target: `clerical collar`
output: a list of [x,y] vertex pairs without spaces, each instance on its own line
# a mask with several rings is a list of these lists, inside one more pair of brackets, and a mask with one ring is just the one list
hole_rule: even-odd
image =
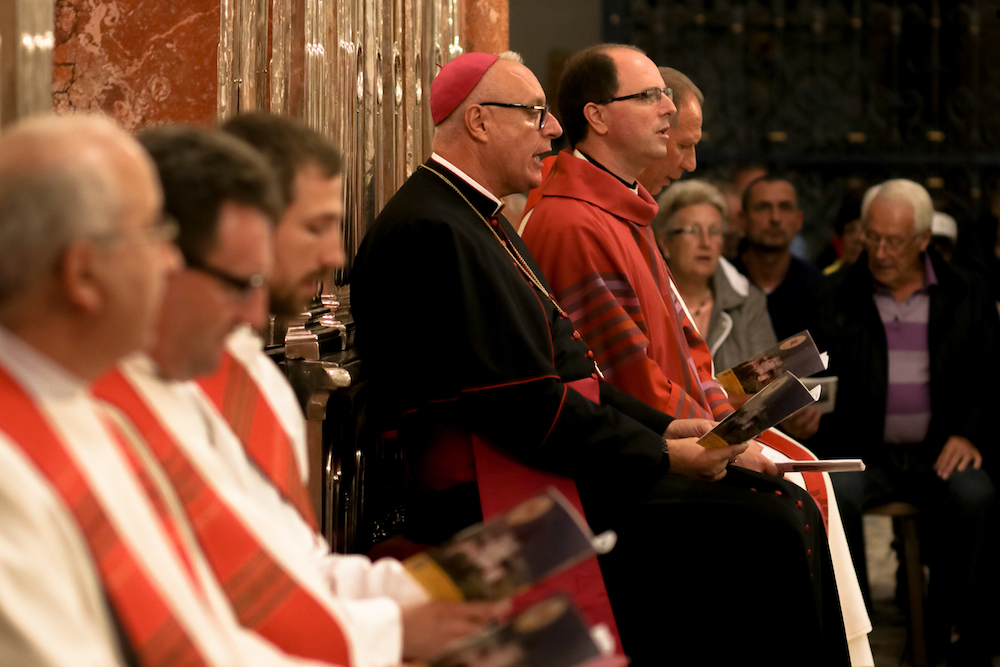
[[585,159],[594,165],[611,175],[635,193],[638,194],[638,182],[636,181],[630,184],[612,172],[593,158],[577,148],[573,150],[575,156]]
[[445,167],[455,175],[465,182],[471,187],[482,194],[495,204],[495,208],[492,215],[498,215],[504,207],[504,202],[496,197],[468,175],[435,152],[432,152],[431,159]]

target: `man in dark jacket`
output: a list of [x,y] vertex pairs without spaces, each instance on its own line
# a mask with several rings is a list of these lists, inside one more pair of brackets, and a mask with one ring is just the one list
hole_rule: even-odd
[[929,247],[933,207],[927,191],[915,182],[900,179],[886,182],[863,212],[866,252],[857,263],[827,278],[820,287],[811,329],[819,347],[830,352],[830,373],[839,377],[836,411],[824,417],[818,435],[809,443],[820,456],[863,456],[868,467],[864,473],[843,473],[832,476],[843,520],[861,582],[867,582],[860,512],[889,500],[903,500],[921,506],[935,539],[923,542],[933,568],[931,595],[943,630],[957,624],[962,640],[950,650],[949,664],[981,664],[971,658],[985,659],[977,613],[987,605],[975,597],[982,594],[987,519],[994,495],[993,483],[981,467],[992,439],[985,414],[996,399],[993,380],[997,366],[998,312],[980,283],[947,264]]

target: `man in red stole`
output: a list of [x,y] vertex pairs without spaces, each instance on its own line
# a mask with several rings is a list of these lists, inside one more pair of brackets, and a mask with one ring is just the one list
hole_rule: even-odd
[[[268,285],[270,314],[288,317],[302,313],[323,277],[344,264],[341,221],[343,204],[340,154],[325,137],[295,119],[261,112],[237,115],[224,123],[221,129],[245,141],[261,152],[278,175],[283,211],[273,235],[275,264]],[[297,507],[308,520],[315,523],[306,487],[309,473],[302,411],[293,390],[270,358],[263,353],[263,343],[250,327],[241,327],[231,336],[218,370],[198,380],[244,445],[249,456],[288,501]]]
[[[711,357],[672,286],[669,272],[657,248],[649,225],[658,207],[638,178],[652,165],[668,156],[672,105],[657,67],[639,50],[626,46],[603,45],[582,51],[569,62],[559,85],[560,108],[572,148],[560,153],[540,192],[522,236],[612,385],[675,417],[722,418],[732,410],[726,397],[712,378]],[[805,538],[798,551],[814,572],[811,586],[788,571],[786,589],[809,585],[814,597],[811,617],[799,616],[804,625],[818,631],[816,642],[832,665],[846,658],[843,623],[826,540],[813,545],[812,527],[823,528],[822,516],[807,492],[774,477],[735,467],[723,481],[738,498],[742,489],[774,488],[770,509],[782,515],[781,505],[791,503],[802,510],[793,522]],[[755,444],[733,463],[764,474],[777,471]],[[620,600],[631,601],[638,583],[623,565],[616,589]],[[671,549],[673,563],[690,562],[692,558],[679,549]],[[699,628],[682,625],[683,619],[676,621],[696,638]],[[701,585],[702,577],[687,579],[691,586]],[[681,501],[688,491],[677,491]],[[752,596],[766,597],[764,589]]]
[[[528,478],[569,479],[592,527],[619,531],[619,545],[600,561],[625,651],[637,665],[754,663],[802,665],[802,654],[826,653],[812,664],[846,664],[842,628],[840,649],[821,627],[821,603],[810,583],[811,574],[830,587],[824,530],[813,502],[796,504],[798,489],[766,476],[755,475],[756,492],[724,483],[724,464],[743,451],[743,445],[717,460],[691,438],[672,440],[681,424],[690,436],[710,421],[674,419],[601,381],[593,355],[554,296],[531,254],[501,214],[500,197],[541,183],[541,157],[561,128],[550,114],[540,85],[530,71],[511,58],[469,53],[444,66],[431,89],[431,107],[437,127],[432,157],[400,189],[369,229],[352,269],[352,308],[357,326],[357,341],[372,379],[373,404],[395,420],[416,488],[408,507],[407,529],[417,541],[476,520],[521,491]],[[784,610],[795,609],[788,654],[765,645],[746,624],[726,625],[724,642],[713,620],[726,610],[779,614],[773,590],[784,589]],[[780,575],[776,580],[737,573],[749,562],[769,562]],[[661,130],[673,106],[648,92],[649,102],[662,108]],[[666,141],[643,127],[638,141]],[[816,530],[800,522],[810,509]],[[775,492],[792,496],[774,508]],[[654,65],[658,93],[664,86]],[[581,580],[574,597],[590,584]],[[806,547],[817,555],[807,560]]]
[[380,667],[427,656],[446,642],[476,629],[496,612],[492,605],[449,605],[426,602],[426,595],[395,560],[372,564],[364,558],[329,555],[329,549],[299,511],[246,454],[243,445],[193,379],[213,371],[222,356],[227,337],[235,326],[261,321],[266,303],[264,283],[272,273],[271,228],[281,209],[276,181],[264,158],[247,144],[222,132],[178,127],[149,130],[139,138],[155,160],[165,192],[165,210],[180,224],[179,242],[187,267],[170,277],[154,342],[147,355],[130,358],[96,383],[94,392],[123,411],[137,427],[177,489],[197,537],[241,622],[292,655],[347,667]]
[[109,121],[94,117],[29,119],[0,136],[0,230],[5,256],[0,275],[0,455],[4,469],[0,491],[0,662],[6,665],[299,665],[239,626],[224,595],[212,576],[158,467],[144,458],[145,449],[119,415],[93,400],[85,385],[126,355],[149,344],[167,275],[179,262],[170,240],[175,229],[161,218],[161,195],[154,168],[138,144]]

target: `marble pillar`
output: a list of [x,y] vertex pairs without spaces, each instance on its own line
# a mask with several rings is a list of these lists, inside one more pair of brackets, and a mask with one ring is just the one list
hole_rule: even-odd
[[499,54],[509,49],[509,0],[463,0],[462,11],[462,42],[466,51],[477,51]]
[[220,0],[172,0],[166,3],[143,0],[56,0],[53,101],[56,111],[102,111],[115,118],[129,131],[164,123],[214,124],[217,106],[217,55],[220,25]]

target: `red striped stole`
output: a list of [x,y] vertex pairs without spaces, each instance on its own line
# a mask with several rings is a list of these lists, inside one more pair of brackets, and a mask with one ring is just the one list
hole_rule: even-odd
[[95,394],[122,410],[136,426],[174,485],[205,554],[241,622],[292,655],[350,667],[352,663],[348,641],[338,619],[278,564],[229,506],[222,501],[197,467],[192,464],[169,432],[121,370],[117,369],[98,380],[93,389]]
[[308,491],[301,479],[291,440],[269,402],[265,398],[255,380],[229,350],[225,350],[220,365],[212,375],[199,378],[198,383],[215,405],[238,438],[250,458],[258,468],[274,485],[287,502],[297,509],[314,531],[318,529],[318,524]]
[[[0,403],[5,407],[0,413],[0,429],[7,433],[19,449],[29,458],[58,494],[74,518],[89,548],[107,600],[119,619],[129,642],[143,667],[196,667],[208,664],[157,588],[147,577],[130,548],[121,538],[87,480],[44,415],[27,394],[5,370],[0,367]],[[174,548],[184,552],[175,541]]]

